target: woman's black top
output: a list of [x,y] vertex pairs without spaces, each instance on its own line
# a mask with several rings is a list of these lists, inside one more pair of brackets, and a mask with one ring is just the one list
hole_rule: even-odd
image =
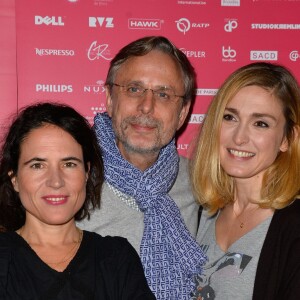
[[116,299],[120,300],[149,299],[155,299],[147,284],[139,256],[126,239],[118,237],[103,237],[95,233],[84,231],[83,239],[76,255],[67,267],[63,272],[59,272],[51,268],[40,259],[23,238],[14,232],[0,233],[0,299],[23,300],[30,299],[34,300],[39,299],[48,300],[53,299],[62,300],[101,299],[106,300]]

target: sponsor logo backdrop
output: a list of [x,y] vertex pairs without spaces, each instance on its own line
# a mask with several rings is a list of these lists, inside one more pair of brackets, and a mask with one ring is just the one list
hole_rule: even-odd
[[196,69],[198,87],[196,91],[196,100],[188,125],[178,138],[178,149],[181,155],[188,156],[190,146],[194,139],[197,131],[203,121],[208,106],[223,80],[233,71],[243,65],[256,61],[267,61],[284,64],[300,79],[300,1],[244,0],[187,1],[171,0],[52,0],[16,0],[17,67],[18,81],[18,107],[42,100],[60,101],[71,105],[77,109],[92,123],[95,113],[105,111],[105,94],[103,86],[110,61],[119,49],[129,42],[146,35],[164,35],[173,41],[188,57]]

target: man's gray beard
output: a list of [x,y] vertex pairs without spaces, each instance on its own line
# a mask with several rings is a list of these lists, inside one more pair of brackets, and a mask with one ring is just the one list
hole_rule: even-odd
[[[156,138],[152,147],[146,148],[135,146],[129,143],[128,140],[124,134],[123,136],[123,128],[126,128],[127,124],[131,123],[136,124],[146,125],[156,127],[159,135],[159,133],[161,126],[159,122],[158,121],[143,117],[129,117],[125,119],[124,119],[121,124],[121,128],[116,128],[114,125],[113,127],[115,134],[117,142],[118,141],[122,144],[128,153],[148,154],[152,154],[159,153],[162,147],[159,142],[159,140],[158,135]],[[113,119],[113,124],[115,123]]]

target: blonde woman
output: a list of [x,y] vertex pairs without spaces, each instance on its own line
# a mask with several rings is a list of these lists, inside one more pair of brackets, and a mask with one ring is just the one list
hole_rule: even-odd
[[202,275],[196,277],[196,289],[193,294],[194,299],[300,299],[300,202],[298,198],[300,186],[300,145],[299,138],[300,116],[300,96],[297,81],[285,67],[268,63],[255,63],[242,67],[231,74],[221,87],[210,106],[196,146],[191,169],[191,175],[194,192],[204,209],[201,216],[197,239],[208,258]]

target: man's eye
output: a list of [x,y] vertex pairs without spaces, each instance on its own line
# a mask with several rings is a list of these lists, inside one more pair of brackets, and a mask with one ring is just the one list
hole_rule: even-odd
[[143,90],[139,87],[134,86],[130,86],[128,87],[127,88],[127,92],[134,94],[137,93],[139,93]]
[[156,92],[159,98],[166,100],[170,99],[170,94],[168,92],[162,91],[158,91]]

